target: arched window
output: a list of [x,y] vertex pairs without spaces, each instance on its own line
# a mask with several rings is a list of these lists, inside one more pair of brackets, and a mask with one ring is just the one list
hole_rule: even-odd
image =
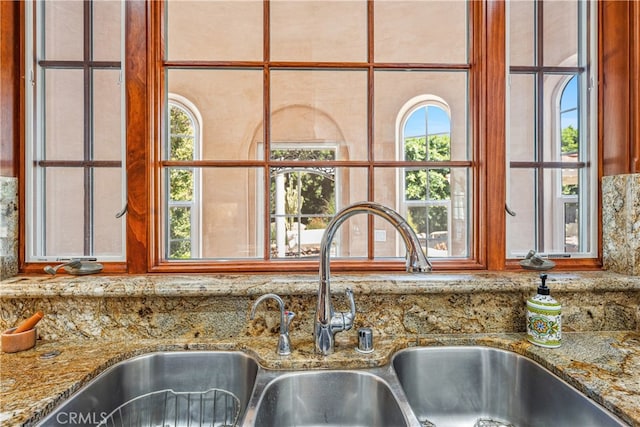
[[[404,168],[401,173],[400,205],[403,213],[420,238],[424,240],[430,257],[447,257],[452,255],[451,245],[452,207],[451,168],[434,166]],[[451,161],[451,121],[448,106],[442,101],[428,100],[419,103],[411,108],[401,122],[401,144],[402,150],[399,156],[403,161],[422,162]]]
[[[576,168],[574,169],[560,169],[558,183],[556,190],[557,199],[560,205],[556,210],[558,217],[556,221],[560,230],[555,234],[562,240],[556,243],[556,247],[563,248],[565,253],[576,252],[580,250],[579,209],[579,196],[580,182],[584,182],[584,177],[581,177],[585,170]],[[574,75],[564,80],[559,99],[557,139],[556,149],[561,161],[565,163],[578,162],[580,150],[580,129],[578,93],[578,77]]]
[[[191,167],[169,167],[165,169],[166,201],[165,229],[166,253],[167,259],[190,259],[200,257],[201,250],[200,235],[200,208],[200,169]],[[168,134],[166,140],[165,155],[168,161],[192,161],[200,158],[201,120],[198,112],[194,105],[184,98],[174,95],[170,95],[168,105]]]

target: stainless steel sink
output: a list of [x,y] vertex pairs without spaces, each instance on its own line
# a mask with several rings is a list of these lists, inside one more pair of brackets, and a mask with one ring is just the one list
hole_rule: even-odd
[[[154,403],[165,398],[155,392],[169,389],[176,393],[175,402],[184,393],[208,394],[212,388],[232,393],[239,409],[238,425],[248,427],[306,427],[323,425],[353,427],[453,427],[546,427],[554,425],[565,427],[594,427],[625,426],[622,422],[584,395],[532,360],[511,352],[485,347],[420,347],[398,351],[387,366],[358,370],[328,370],[280,371],[261,368],[253,358],[241,352],[212,351],[151,353],[120,362],[103,372],[57,408],[41,422],[39,426],[98,426],[103,417],[121,406],[134,402],[146,411],[145,401],[138,401],[140,396],[151,396]],[[195,403],[192,413],[172,419],[105,425],[167,426],[230,425],[228,421],[203,423],[196,413],[207,403]],[[190,394],[186,398],[188,403],[192,402]]]
[[107,415],[120,406],[140,396],[162,390],[170,389],[178,393],[204,392],[211,389],[218,389],[230,392],[238,398],[241,413],[245,410],[251,396],[259,367],[254,359],[240,352],[193,351],[195,352],[165,352],[153,353],[126,360],[111,367],[94,379],[42,421],[41,426],[55,426],[66,425],[95,427]]
[[402,350],[393,357],[392,366],[406,395],[409,404],[423,425],[441,427],[458,426],[509,426],[526,427],[530,426],[597,427],[620,426],[625,425],[594,402],[532,360],[508,351],[482,347],[425,347]]
[[401,399],[397,398],[388,382],[382,377],[371,372],[350,370],[348,371],[312,371],[281,374],[269,381],[261,392],[253,410],[253,404],[245,420],[246,426],[296,426],[300,427],[326,425],[334,426],[371,427],[378,426],[385,427],[409,425],[400,407]]

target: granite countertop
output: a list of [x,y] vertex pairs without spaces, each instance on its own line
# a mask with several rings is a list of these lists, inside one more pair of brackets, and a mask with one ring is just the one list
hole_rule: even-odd
[[[316,295],[318,288],[318,278],[316,274],[254,274],[200,274],[194,275],[180,274],[114,275],[73,276],[63,274],[55,276],[44,275],[17,276],[0,282],[0,299],[60,297],[156,297],[245,296],[258,296],[269,292],[283,295],[298,294]],[[496,293],[505,293],[521,291],[532,292],[539,284],[539,272],[531,271],[505,272],[473,272],[465,273],[451,273],[407,274],[403,272],[396,273],[336,274],[332,275],[332,292],[343,292],[348,286],[357,294],[383,293],[399,295],[457,293],[470,294],[489,290]],[[640,291],[640,276],[636,277],[603,271],[550,271],[547,283],[553,287],[554,291],[569,292],[588,290],[597,291]]]
[[[207,340],[203,339],[119,341],[85,340],[62,342],[38,342],[34,349],[14,354],[0,353],[0,424],[10,426],[29,426],[35,424],[66,398],[108,367],[122,360],[141,354],[158,351],[223,350],[244,351],[257,359],[262,367],[269,369],[367,368],[387,364],[395,351],[413,345],[429,346],[440,345],[482,345],[513,351],[535,360],[608,409],[632,426],[640,426],[640,333],[628,331],[609,332],[567,333],[563,335],[563,345],[557,349],[546,349],[530,345],[520,333],[498,334],[460,334],[424,335],[413,341],[402,339],[376,341],[376,352],[366,355],[353,351],[355,342],[337,341],[336,352],[328,357],[314,355],[312,341],[295,341],[292,356],[281,357],[274,353],[277,337],[244,337],[227,340]],[[53,351],[61,352],[56,357],[47,359],[42,356]]]

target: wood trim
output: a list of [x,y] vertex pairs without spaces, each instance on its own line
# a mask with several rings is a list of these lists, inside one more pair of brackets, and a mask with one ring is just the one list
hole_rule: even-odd
[[[149,272],[154,273],[251,273],[259,273],[263,272],[276,273],[302,272],[317,273],[318,263],[317,259],[286,261],[275,260],[267,261],[257,258],[253,260],[240,260],[231,264],[224,262],[203,264],[196,261],[191,262],[186,261],[179,264],[171,263],[164,263],[151,267]],[[331,260],[331,270],[343,272],[367,272],[376,271],[380,272],[391,271],[406,272],[405,261],[377,260],[366,259],[352,260],[338,259]],[[434,266],[434,271],[441,272],[470,271],[482,269],[481,265],[472,260],[448,261],[431,260]]]
[[630,160],[630,173],[640,173],[640,3],[636,1],[631,2],[630,21],[631,28],[630,35],[630,48],[629,57],[631,62],[630,73],[630,122],[632,126],[630,132],[630,149],[631,153]]
[[126,2],[125,74],[126,78],[126,133],[127,147],[126,160],[128,203],[126,234],[128,273],[145,274],[149,269],[147,249],[150,245],[149,235],[151,214],[150,205],[150,140],[151,121],[148,104],[149,94],[148,46],[147,42],[148,34],[147,3],[143,0],[131,0]]
[[19,105],[20,99],[20,78],[22,43],[20,28],[20,14],[21,2],[11,1],[0,1],[0,142],[0,176],[17,177],[19,168],[17,163],[19,151],[19,133],[21,117]]
[[486,63],[486,87],[483,93],[485,98],[482,103],[485,116],[481,123],[486,123],[486,131],[482,143],[483,149],[480,161],[485,167],[481,167],[486,184],[479,195],[481,206],[478,212],[482,215],[481,224],[480,240],[486,248],[486,265],[489,270],[503,270],[505,266],[506,242],[506,215],[505,211],[506,193],[506,108],[495,108],[496,105],[506,105],[506,46],[505,42],[506,20],[506,9],[504,1],[490,0],[487,3],[485,33],[486,52],[484,56]]
[[599,107],[600,112],[599,121],[599,137],[601,153],[602,176],[630,173],[631,146],[630,141],[631,124],[630,119],[630,57],[629,59],[631,26],[629,10],[633,2],[609,0],[599,1],[599,17],[598,21],[599,37]]

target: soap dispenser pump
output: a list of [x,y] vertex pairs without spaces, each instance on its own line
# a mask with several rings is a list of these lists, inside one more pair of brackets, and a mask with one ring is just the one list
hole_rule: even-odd
[[526,304],[527,308],[526,316],[527,340],[536,345],[549,348],[558,348],[561,344],[561,304],[557,302],[554,298],[550,296],[550,290],[546,285],[547,274],[540,274],[541,284],[538,288],[537,294],[528,299]]

